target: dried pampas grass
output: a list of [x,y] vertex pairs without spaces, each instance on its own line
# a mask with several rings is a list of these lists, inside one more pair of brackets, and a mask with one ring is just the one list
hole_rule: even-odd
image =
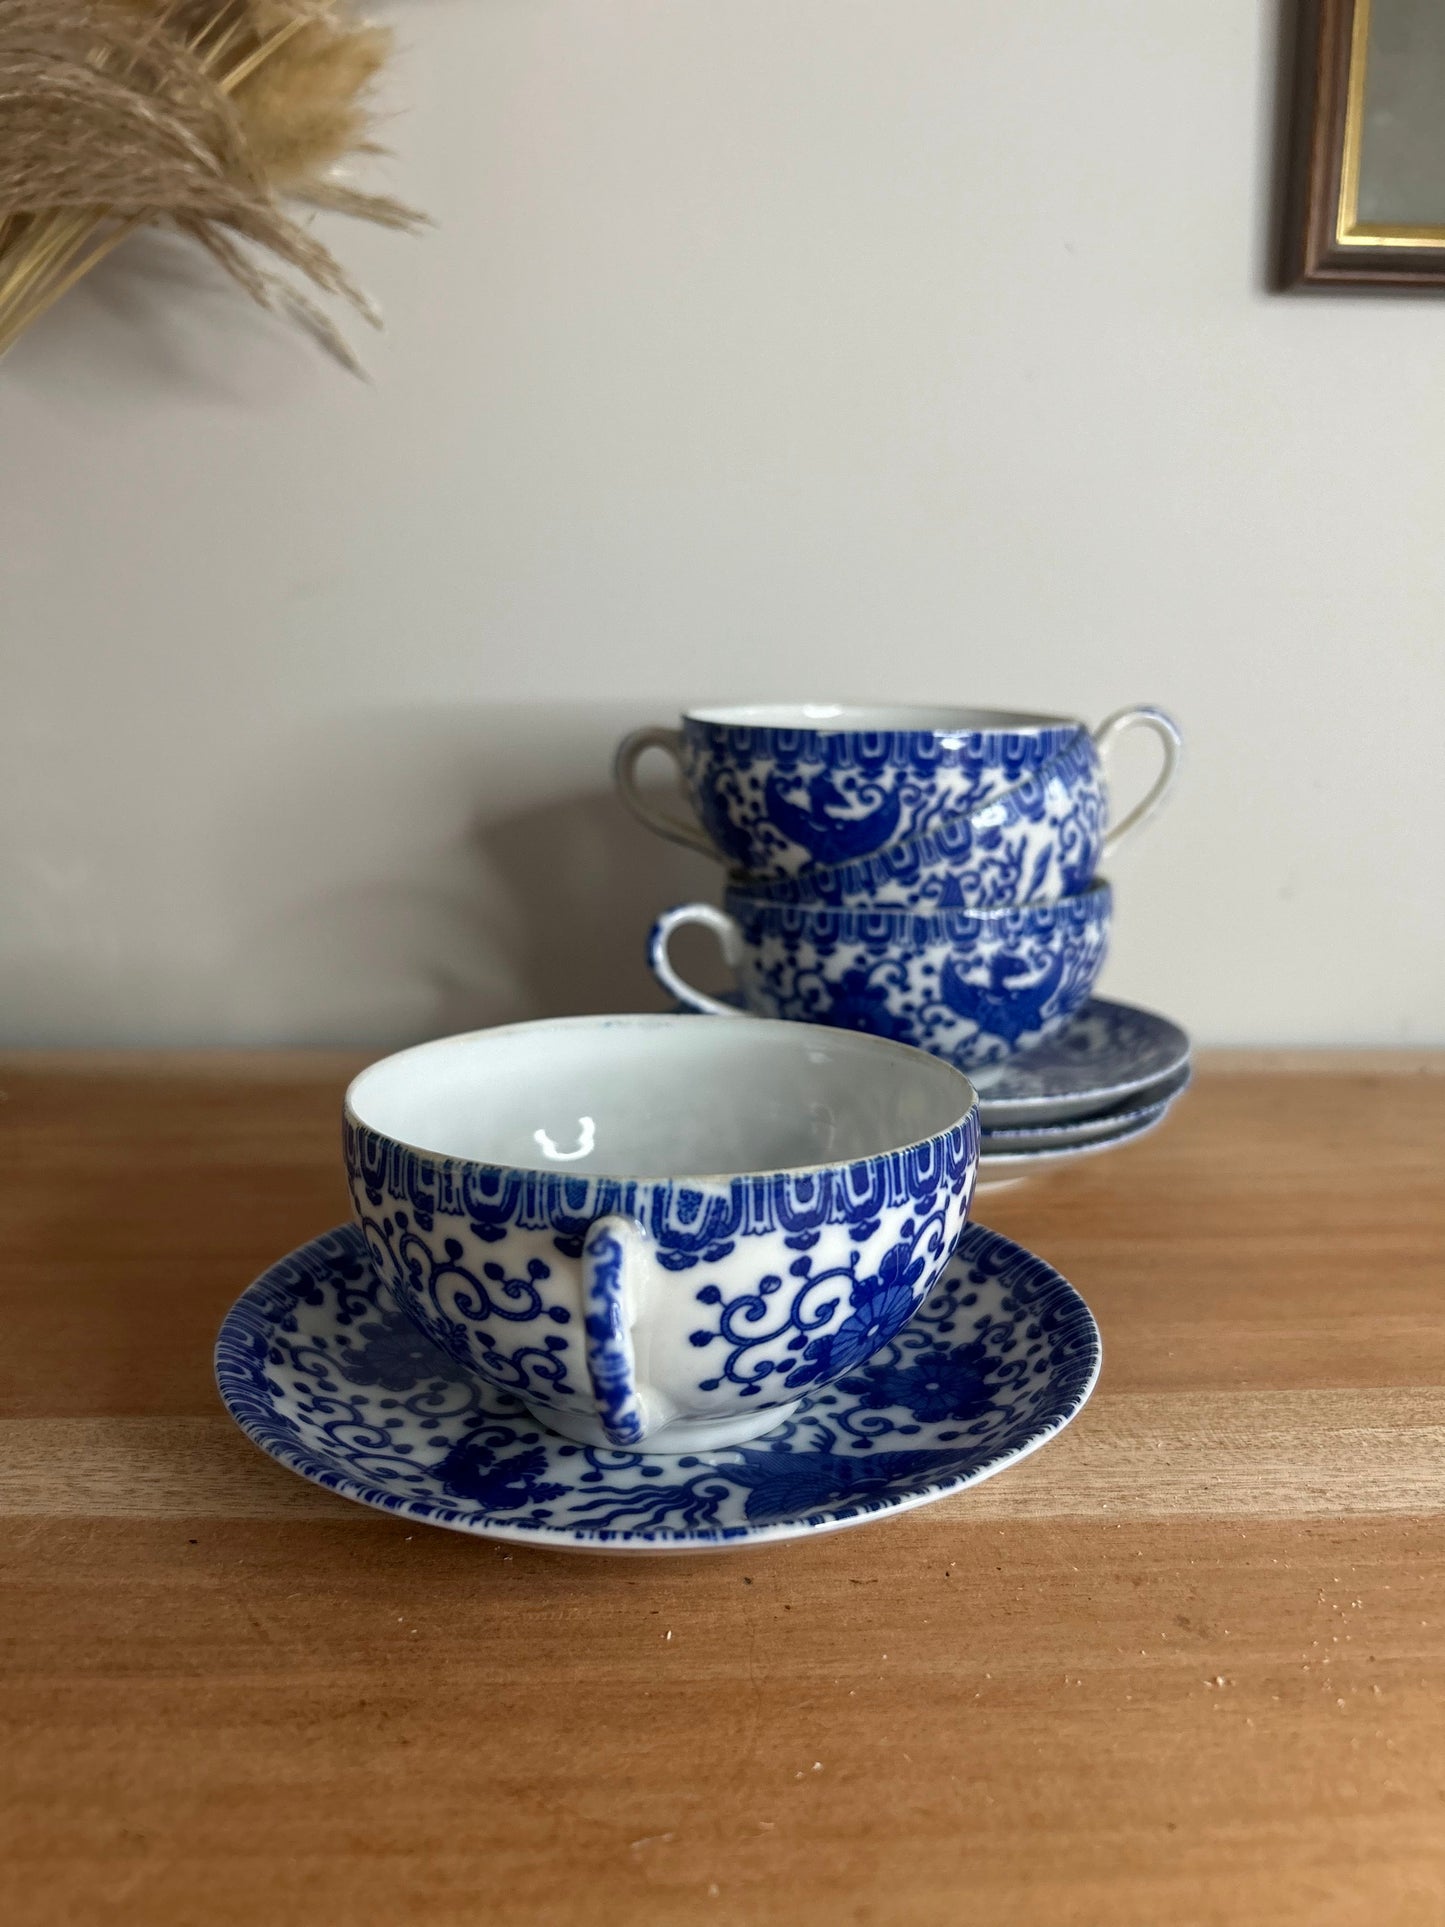
[[[373,323],[376,314],[327,249],[283,209],[282,196],[404,228],[421,218],[395,201],[338,183],[330,171],[349,154],[374,151],[368,140],[367,96],[390,48],[386,33],[356,23],[346,0],[0,0],[0,354],[104,255],[140,226],[167,225],[197,241],[253,299],[300,317],[350,367],[357,365],[339,329],[295,277],[346,301]],[[268,254],[293,274],[265,264]]]

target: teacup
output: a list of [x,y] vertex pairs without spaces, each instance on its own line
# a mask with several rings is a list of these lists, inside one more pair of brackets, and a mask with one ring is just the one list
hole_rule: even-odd
[[[616,779],[622,799],[641,821],[659,834],[721,860],[755,877],[793,876],[813,865],[833,867],[854,862],[905,838],[926,833],[947,817],[970,814],[1047,767],[1089,730],[1077,720],[1012,712],[948,708],[852,707],[820,704],[691,710],[679,729],[648,727],[630,733],[616,752]],[[1115,842],[1155,810],[1173,780],[1181,738],[1175,724],[1154,708],[1122,710],[1093,731],[1092,746],[1101,755],[1126,729],[1143,725],[1158,734],[1165,757],[1151,790],[1114,830]],[[648,748],[664,749],[677,763],[696,821],[659,807],[636,786],[637,763]]]
[[686,983],[671,963],[669,945],[673,931],[692,922],[713,931],[738,978],[745,1007],[758,1015],[863,1031],[931,1051],[963,1069],[986,1066],[1039,1043],[1061,1028],[1090,995],[1106,955],[1112,908],[1111,888],[1102,878],[1081,894],[1046,903],[981,910],[914,911],[841,909],[772,903],[731,888],[724,911],[704,902],[680,906],[659,917],[650,937],[650,964],[660,983],[691,1010],[734,1017],[736,1009]]
[[589,1447],[686,1453],[737,1444],[782,1422],[798,1402],[868,1358],[907,1322],[946,1264],[967,1216],[978,1158],[978,1115],[972,1086],[951,1067],[884,1040],[737,1015],[704,1025],[687,1016],[585,1017],[523,1024],[426,1043],[373,1064],[350,1085],[345,1104],[345,1157],[355,1214],[377,1272],[416,1327],[463,1365],[517,1397],[541,1423]]
[[1087,889],[1103,856],[1116,847],[1128,824],[1105,832],[1108,805],[1100,760],[1092,738],[1081,730],[1050,763],[974,811],[945,816],[930,830],[900,840],[848,865],[808,867],[794,876],[765,879],[736,874],[737,887],[760,900],[845,908],[927,909],[990,907],[1070,897]]

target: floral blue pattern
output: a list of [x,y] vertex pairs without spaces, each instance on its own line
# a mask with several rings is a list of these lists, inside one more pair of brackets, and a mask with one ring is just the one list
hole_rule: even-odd
[[[867,1329],[873,1350],[903,1326],[939,1274],[965,1222],[977,1165],[979,1128],[976,1107],[948,1130],[915,1144],[845,1165],[727,1179],[628,1180],[506,1169],[420,1152],[346,1119],[345,1159],[356,1215],[371,1261],[417,1330],[436,1347],[565,1428],[592,1430],[621,1448],[645,1437],[648,1410],[706,1424],[789,1403],[865,1355],[842,1333]],[[621,1316],[624,1265],[636,1259],[642,1274],[674,1278],[696,1306],[690,1347],[652,1347],[651,1379],[640,1388]]]
[[216,1351],[217,1381],[229,1412],[260,1448],[307,1479],[383,1510],[454,1529],[561,1548],[645,1552],[711,1549],[793,1537],[856,1523],[943,1496],[995,1473],[1044,1442],[1077,1414],[1097,1379],[1099,1334],[1083,1301],[1050,1266],[989,1229],[970,1224],[939,1283],[907,1325],[836,1384],[807,1398],[793,1417],[744,1447],[667,1458],[573,1444],[540,1426],[515,1398],[460,1368],[441,1350],[417,1351],[415,1335],[386,1286],[372,1273],[360,1233],[351,1225],[323,1235],[274,1266],[243,1294],[223,1323]]
[[[765,902],[734,888],[727,893],[726,908],[737,933],[742,1004],[756,1014],[871,1032],[929,1050],[968,1072],[1037,1045],[1058,1031],[1088,997],[1105,959],[1113,897],[1102,879],[1081,896],[1006,909],[933,912],[838,910]],[[710,906],[686,907],[660,918],[650,938],[650,961],[664,987],[687,991],[670,967],[666,948],[672,927],[693,917],[715,923],[718,913]],[[694,1008],[712,1009],[710,999],[698,997]]]
[[619,1447],[636,1446],[646,1431],[645,1415],[635,1387],[635,1364],[627,1314],[626,1249],[637,1237],[628,1221],[604,1218],[591,1225],[584,1244],[582,1266],[583,1321],[588,1372],[600,1422],[610,1444]]
[[1003,729],[909,731],[787,728],[688,719],[683,720],[680,755],[684,778],[703,826],[719,851],[738,868],[762,876],[793,875],[809,866],[849,864],[901,839],[928,831],[947,818],[971,812],[1045,767],[1082,737],[1094,749],[1085,729],[1072,723]]
[[876,1363],[867,1374],[840,1380],[840,1390],[854,1394],[866,1410],[882,1410],[903,1406],[924,1422],[937,1423],[966,1416],[987,1405],[988,1347],[986,1339],[954,1345],[930,1344],[913,1354],[907,1364]]
[[977,809],[940,817],[931,829],[890,843],[851,863],[832,866],[814,864],[793,874],[770,878],[737,877],[738,885],[759,900],[843,908],[978,908],[1031,902],[1078,894],[1087,888],[1100,861],[1108,812],[1107,792],[1098,751],[1089,733],[1081,730],[1046,764]]

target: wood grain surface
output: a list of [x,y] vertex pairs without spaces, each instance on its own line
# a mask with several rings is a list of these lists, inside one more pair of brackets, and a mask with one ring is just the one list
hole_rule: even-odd
[[658,1562],[568,1557],[472,1540],[366,1511],[296,1480],[256,1452],[220,1412],[209,1374],[213,1331],[230,1300],[270,1260],[346,1214],[338,1151],[339,1091],[358,1058],[311,1055],[12,1057],[0,1061],[0,1919],[19,1927],[119,1922],[250,1927],[572,1923],[969,1923],[1094,1927],[1440,1927],[1445,1906],[1445,1059],[1208,1059],[1166,1128],[1141,1143],[981,1201],[979,1216],[1049,1257],[1089,1299],[1105,1335],[1102,1387],[1074,1427],[1011,1473],[935,1506],[811,1542]]

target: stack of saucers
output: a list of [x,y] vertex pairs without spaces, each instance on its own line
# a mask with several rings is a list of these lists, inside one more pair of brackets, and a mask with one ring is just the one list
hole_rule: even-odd
[[980,1188],[996,1188],[1135,1141],[1161,1125],[1175,1099],[1187,1089],[1191,1076],[1190,1040],[1182,1027],[1156,1012],[1119,1002],[1092,997],[1055,1035],[1037,1049],[972,1073],[980,1097],[981,1137]]
[[[669,910],[653,926],[650,962],[660,982],[688,1008],[709,1013],[741,1006],[759,1015],[867,1031],[922,1047],[968,1072],[986,1094],[990,1078],[1036,1058],[1087,1005],[1106,955],[1114,901],[1099,862],[1158,807],[1178,765],[1179,731],[1164,713],[1144,706],[1122,711],[1093,731],[1071,719],[975,710],[815,706],[695,709],[678,729],[646,728],[625,738],[616,759],[620,794],[648,828],[725,862],[729,873],[723,908],[697,902]],[[1164,749],[1163,767],[1148,796],[1112,827],[1102,759],[1125,730],[1151,729]],[[668,954],[672,933],[689,922],[713,930],[738,981],[739,999],[727,1004],[682,979]],[[691,812],[661,809],[636,785],[638,759],[655,747],[676,759]],[[1043,1156],[1035,1133],[1006,1155]]]

